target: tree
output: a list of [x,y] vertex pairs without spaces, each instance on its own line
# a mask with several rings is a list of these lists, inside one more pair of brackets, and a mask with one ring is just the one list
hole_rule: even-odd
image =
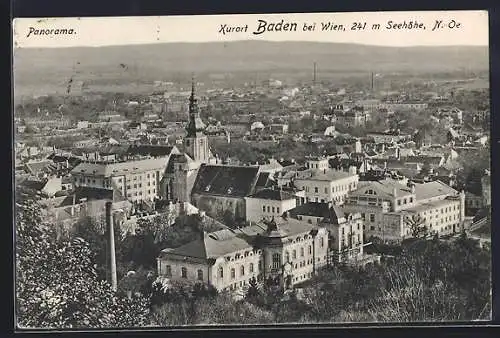
[[422,238],[426,237],[427,233],[427,229],[425,225],[425,221],[423,219],[420,215],[414,214],[415,215],[405,217],[404,221],[410,230],[410,233],[413,238]]
[[107,282],[98,279],[92,258],[92,251],[88,243],[79,237],[71,241],[57,241],[54,232],[49,225],[43,223],[37,201],[22,194],[16,194],[16,299],[17,325],[24,328],[85,328],[130,327],[146,325],[148,312],[147,301],[140,297],[132,299],[123,298],[115,293]]

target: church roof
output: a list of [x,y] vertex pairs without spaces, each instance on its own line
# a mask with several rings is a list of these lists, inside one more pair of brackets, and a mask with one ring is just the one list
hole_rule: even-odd
[[234,197],[242,197],[250,195],[253,191],[259,175],[259,167],[230,166],[224,165],[212,165],[202,164],[199,170],[192,192],[200,194],[220,195]]

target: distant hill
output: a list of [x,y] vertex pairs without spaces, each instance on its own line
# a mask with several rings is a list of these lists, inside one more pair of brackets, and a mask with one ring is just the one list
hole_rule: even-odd
[[317,62],[318,70],[324,72],[446,72],[467,69],[473,71],[483,71],[489,68],[488,48],[479,46],[427,47],[386,47],[336,43],[242,41],[238,42],[176,43],[120,46],[30,49],[15,49],[14,54],[14,73],[16,89],[20,92],[32,87],[41,90],[46,87],[63,88],[71,76],[80,80],[95,83],[134,81],[138,82],[160,80],[168,81],[170,75],[182,73],[227,73],[236,72],[275,71],[284,72],[311,71],[313,62]]

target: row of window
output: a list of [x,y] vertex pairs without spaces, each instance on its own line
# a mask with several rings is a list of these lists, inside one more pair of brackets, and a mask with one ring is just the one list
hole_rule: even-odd
[[409,203],[413,203],[413,197],[409,197],[408,201],[406,198],[400,199],[397,200],[397,204],[398,206],[405,205]]
[[[143,192],[141,191],[139,192],[135,192],[134,194],[130,193],[127,193],[127,197],[131,198],[133,196],[142,196],[143,194]],[[152,189],[154,190],[149,190],[147,191],[147,195],[154,194],[156,193],[156,189]]]
[[[218,271],[218,278],[222,279],[223,277],[224,279],[224,268],[221,266],[219,266]],[[239,276],[241,277],[245,276],[245,266],[241,265],[239,269]],[[235,279],[236,277],[236,269],[231,267],[230,272],[231,279]],[[254,270],[254,264],[250,262],[248,273],[252,274],[252,273],[256,272]],[[258,269],[261,270],[261,262],[259,262]]]
[[[181,277],[185,279],[189,278],[188,277],[188,271],[186,267],[181,267]],[[166,271],[165,273],[167,277],[172,277],[172,269],[170,265],[167,265],[166,267]],[[203,270],[199,269],[197,271],[197,280],[203,281]]]
[[[132,186],[134,189],[138,188],[142,188],[142,183],[137,183],[139,184],[133,184],[133,186],[129,184],[128,186],[127,184],[127,188],[128,190],[132,189]],[[151,185],[151,183],[152,182],[147,182],[147,186],[152,186],[150,185],[156,186],[155,185],[154,181]]]
[[276,207],[276,209],[273,205],[272,207],[268,206],[262,206],[262,211],[265,213],[267,209],[267,213],[275,213],[279,214],[280,212],[280,207]]
[[[347,185],[333,186],[331,190],[333,192],[332,193],[345,191],[349,191],[355,189],[355,184],[349,184]],[[302,189],[306,191],[304,192],[309,192],[310,190],[308,186],[302,186]],[[327,194],[329,193],[329,188],[327,187],[324,188],[324,193]],[[319,189],[318,187],[314,187],[314,193],[319,193]]]

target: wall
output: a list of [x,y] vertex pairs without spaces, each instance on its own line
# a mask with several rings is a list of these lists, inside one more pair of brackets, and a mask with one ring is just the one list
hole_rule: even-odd
[[[296,199],[284,200],[281,201],[277,200],[262,199],[247,197],[245,197],[246,208],[246,221],[250,222],[259,222],[264,218],[279,217],[285,212],[296,207]],[[263,211],[263,206],[266,206],[266,212]],[[269,206],[270,212],[267,211],[267,207]]]
[[191,195],[192,199],[191,203],[200,209],[206,211],[207,215],[216,218],[221,215],[226,211],[230,211],[236,219],[237,218],[245,219],[245,199],[243,198],[220,196],[211,195],[207,195],[195,193]]

